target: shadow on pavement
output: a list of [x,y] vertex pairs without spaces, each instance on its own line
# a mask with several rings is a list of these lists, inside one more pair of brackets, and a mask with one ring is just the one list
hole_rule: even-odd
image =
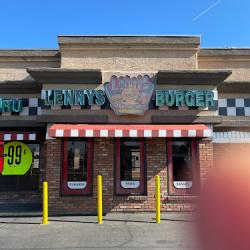
[[12,221],[0,221],[0,224],[21,224],[34,225],[38,225],[42,223],[38,222],[26,222]]
[[121,219],[105,219],[107,218],[103,219],[103,221],[107,221],[120,222],[130,222],[134,223],[132,222],[137,223],[148,223],[146,224],[151,223],[156,223],[152,221],[135,220]]
[[[155,224],[155,218],[151,218],[151,221],[147,220],[127,219],[126,218],[122,219],[110,218],[105,218],[104,216],[103,221],[104,222],[117,222],[136,223]],[[72,223],[89,224],[97,224],[97,221],[91,221],[85,220],[87,221],[82,220],[66,219],[61,218],[59,219],[50,218],[49,221],[50,222]],[[42,222],[38,222],[20,221],[16,221],[18,220],[12,221],[1,221],[0,219],[0,224],[15,224],[40,225],[41,223]],[[180,222],[192,223],[196,223],[196,221],[191,219],[183,219],[165,218],[161,218],[161,221]],[[32,216],[31,217],[27,216],[26,218],[31,218]]]
[[[161,221],[167,221],[178,222],[182,222],[195,223],[196,221],[195,220],[181,219],[175,219],[165,218],[161,218]],[[153,217],[152,220],[154,220]]]
[[[103,218],[103,222],[107,221],[116,222],[123,222],[140,223],[154,223],[156,222],[150,221],[136,220],[120,219],[111,219]],[[97,224],[96,220],[95,222],[91,221],[82,221],[72,220],[56,219],[51,219],[48,221],[53,222],[63,222],[78,223],[82,223],[89,224],[89,223],[93,224]]]
[[49,222],[63,222],[76,223],[91,224],[97,224],[97,222],[89,221],[71,220],[57,219],[49,219]]

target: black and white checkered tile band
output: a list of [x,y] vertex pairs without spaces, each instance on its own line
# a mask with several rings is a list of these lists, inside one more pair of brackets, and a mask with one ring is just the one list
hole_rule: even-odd
[[[231,98],[225,99],[219,99],[218,101],[218,105],[219,115],[228,116],[250,116],[250,98]],[[22,112],[18,113],[8,112],[0,113],[0,116],[8,116],[12,115],[23,116],[33,116],[40,115],[42,111],[42,109],[50,109],[52,108],[50,107],[46,107],[44,104],[44,100],[43,100],[39,98],[25,98],[27,99],[22,99],[23,101],[23,108]],[[69,107],[56,107],[51,109],[53,109],[57,110],[58,109],[86,109],[86,107],[73,107],[67,106]],[[148,109],[154,109],[157,107],[153,107],[154,100],[151,104]],[[104,107],[101,108],[103,109],[110,109],[109,104],[109,103]],[[174,108],[174,107],[170,109],[172,109],[179,110],[183,108]],[[217,105],[213,108],[217,109]]]
[[13,115],[22,116],[35,116],[41,114],[42,105],[42,101],[38,98],[22,98],[23,104],[22,112],[18,113],[10,112],[0,112],[1,117],[2,116],[9,116]]
[[250,116],[250,98],[226,98],[222,99],[220,98],[218,102],[219,114],[219,115],[228,116]]

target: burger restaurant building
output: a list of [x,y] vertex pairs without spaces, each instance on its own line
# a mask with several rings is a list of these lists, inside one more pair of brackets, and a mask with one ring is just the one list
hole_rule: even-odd
[[99,174],[103,176],[103,208],[105,212],[116,211],[154,211],[154,177],[160,174],[161,184],[161,204],[163,211],[189,211],[194,209],[194,202],[202,185],[213,168],[220,152],[232,153],[235,147],[247,149],[250,142],[250,49],[200,49],[200,38],[195,36],[58,36],[59,50],[0,50],[0,204],[40,204],[42,199],[42,182],[46,180],[49,184],[49,209],[51,213],[94,213],[96,209],[96,179]]

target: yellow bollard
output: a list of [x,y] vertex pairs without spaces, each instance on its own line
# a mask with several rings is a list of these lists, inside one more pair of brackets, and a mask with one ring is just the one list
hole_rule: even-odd
[[97,204],[98,220],[98,224],[102,224],[103,223],[102,220],[102,212],[103,214],[102,207],[102,177],[103,176],[99,175],[97,177]]
[[161,196],[160,191],[160,176],[158,175],[156,176],[155,177],[155,190],[156,206],[156,223],[159,224],[160,224],[161,218],[161,214],[160,216],[161,210],[161,205],[160,194]]
[[49,223],[48,220],[48,182],[44,181],[46,182],[43,182],[43,219],[42,223],[43,225],[47,225]]

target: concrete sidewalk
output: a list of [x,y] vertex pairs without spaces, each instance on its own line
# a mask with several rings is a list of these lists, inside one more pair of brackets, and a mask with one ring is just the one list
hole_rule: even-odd
[[96,216],[78,216],[50,217],[50,225],[40,225],[41,217],[17,218],[0,218],[0,249],[17,249],[21,250],[28,249],[98,249],[173,249],[180,250],[188,249],[192,250],[199,249],[196,242],[193,240],[194,220],[192,214],[180,213],[168,213],[162,214],[162,221],[160,225],[154,223],[154,213],[110,213],[103,218],[104,223],[101,225],[96,224]]

